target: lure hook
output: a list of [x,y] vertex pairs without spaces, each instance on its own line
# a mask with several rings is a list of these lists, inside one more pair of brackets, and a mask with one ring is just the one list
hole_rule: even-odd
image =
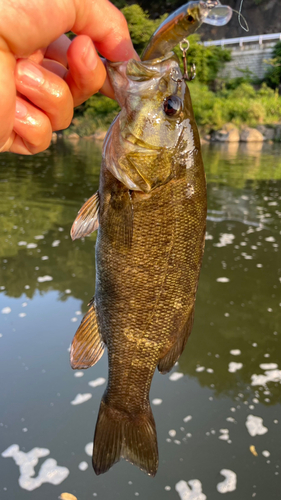
[[190,69],[190,75],[188,72],[187,65],[186,54],[190,46],[189,42],[187,39],[183,39],[180,43],[179,45],[182,52],[183,63],[184,69],[183,79],[189,81],[193,81],[196,76],[196,67],[194,63],[191,64]]

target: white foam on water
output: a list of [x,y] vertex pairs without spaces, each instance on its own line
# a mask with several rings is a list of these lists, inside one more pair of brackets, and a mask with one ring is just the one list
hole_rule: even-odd
[[35,467],[38,463],[40,458],[47,456],[50,452],[50,450],[36,447],[27,453],[20,451],[18,444],[13,444],[2,453],[2,457],[6,458],[9,457],[13,458],[20,471],[19,484],[21,488],[28,491],[32,491],[40,486],[44,483],[49,483],[55,485],[59,485],[66,479],[69,474],[69,469],[57,465],[57,461],[51,458],[44,461],[39,470],[38,474],[35,478]]
[[191,417],[193,416],[189,415],[187,416],[182,420],[185,422],[187,422],[191,420],[193,418]]
[[213,240],[213,236],[206,231],[205,240]]
[[11,308],[9,307],[4,307],[1,311],[2,314],[9,314],[11,312]]
[[261,374],[257,375],[258,374],[253,374],[251,377],[251,385],[254,386],[265,386],[270,382],[280,382],[281,384],[281,370],[275,369],[271,370],[267,370],[266,369],[265,374]]
[[42,235],[37,235],[33,238],[36,240],[40,240],[44,239],[44,236]]
[[241,363],[234,362],[230,362],[228,367],[228,371],[231,373],[234,373],[239,370],[243,367],[243,364]]
[[197,366],[196,368],[196,372],[203,372],[205,369],[205,367],[203,366]]
[[71,292],[71,290],[70,289],[66,289],[65,292],[66,294],[70,294]]
[[229,439],[229,430],[227,429],[221,429],[218,431],[222,434],[219,437],[219,439],[228,441]]
[[230,281],[229,278],[225,277],[220,277],[216,279],[216,281],[222,283],[226,283]]
[[266,240],[264,241],[271,242],[275,242],[275,238],[273,237],[268,237],[264,239]]
[[270,452],[266,450],[264,450],[263,452],[262,450],[262,455],[267,458],[268,457],[270,456]]
[[168,435],[169,433],[170,437],[175,437],[176,435],[176,430],[172,429],[170,431],[169,429]]
[[43,256],[42,255],[41,260],[45,261],[43,260],[47,260],[50,258],[47,256]]
[[88,382],[88,386],[89,385],[92,387],[97,387],[104,384],[106,381],[106,379],[102,377],[100,377],[92,381]]
[[273,370],[278,368],[278,365],[275,363],[263,363],[259,365],[261,369],[266,370]]
[[232,244],[234,239],[235,239],[235,235],[234,235],[230,233],[222,233],[220,236],[220,238],[219,243],[215,244],[214,245],[214,246],[219,247],[224,247],[230,244]]
[[37,248],[37,244],[35,243],[29,243],[26,248],[29,249]]
[[238,349],[234,349],[230,351],[230,354],[236,356],[241,355],[241,351]]
[[242,252],[241,254],[245,259],[246,260],[251,260],[254,258],[252,256],[247,254],[248,253]]
[[48,275],[44,275],[46,276],[38,277],[37,280],[39,283],[43,282],[52,281],[53,279],[54,278]]
[[257,435],[262,435],[268,432],[268,428],[266,428],[263,424],[263,419],[260,417],[255,416],[251,415],[248,415],[245,424],[250,435],[253,437]]
[[235,490],[237,485],[237,477],[236,473],[228,469],[222,469],[219,473],[225,477],[224,481],[221,482],[217,484],[217,490],[218,492],[223,494],[229,492],[231,492]]
[[78,371],[74,373],[74,377],[79,378],[84,376],[84,373],[82,371]]
[[60,242],[60,240],[54,240],[52,243],[52,247],[56,247],[59,246]]
[[71,318],[72,323],[73,322],[76,322],[77,321],[77,317],[75,317]]
[[176,482],[175,488],[181,500],[205,500],[207,499],[206,495],[202,492],[202,485],[200,481],[196,479],[192,480],[189,480],[188,483],[186,481],[182,480],[177,483]]
[[155,398],[152,400],[152,404],[157,405],[158,405],[162,404],[163,400],[159,398]]
[[18,246],[23,246],[27,245],[27,242],[25,241],[20,241],[19,243],[18,241]]
[[184,374],[179,372],[174,372],[169,376],[169,380],[174,381],[176,381],[180,379],[184,376]]
[[93,442],[88,443],[85,447],[85,451],[88,456],[92,457],[93,451]]
[[71,401],[72,406],[73,405],[76,405],[81,404],[91,399],[92,395],[93,394],[89,393],[79,394],[81,393],[77,394],[73,401]]
[[19,313],[19,317],[25,317],[26,315],[26,313],[22,312],[23,313]]
[[82,471],[84,471],[88,469],[88,463],[84,461],[83,460],[80,464],[79,462],[78,468]]

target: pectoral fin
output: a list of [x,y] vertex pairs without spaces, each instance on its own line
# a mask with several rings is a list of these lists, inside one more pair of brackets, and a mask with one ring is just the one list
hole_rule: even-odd
[[182,353],[184,349],[192,329],[193,324],[194,320],[194,307],[193,307],[186,323],[179,337],[162,359],[161,358],[158,364],[158,371],[164,374],[170,371]]
[[92,197],[88,199],[79,211],[77,216],[72,226],[71,231],[71,236],[72,240],[78,239],[82,237],[89,235],[97,229],[99,225],[98,219],[99,207],[99,192],[97,191]]
[[89,310],[83,318],[81,323],[76,333],[72,342],[70,356],[70,361],[72,369],[85,369],[94,365],[102,356],[104,349],[104,343],[99,332],[96,314],[94,304],[92,300]]

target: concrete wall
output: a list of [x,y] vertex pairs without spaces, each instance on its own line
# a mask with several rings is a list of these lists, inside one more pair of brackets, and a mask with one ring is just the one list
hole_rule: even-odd
[[245,44],[243,47],[235,46],[232,49],[230,45],[226,47],[232,51],[232,60],[226,64],[224,70],[219,74],[224,77],[234,78],[244,76],[239,69],[243,70],[248,69],[256,76],[259,78],[263,78],[266,72],[269,68],[269,65],[263,62],[272,58],[272,50],[275,44],[276,43],[270,44],[266,43],[268,44],[260,46],[259,44]]

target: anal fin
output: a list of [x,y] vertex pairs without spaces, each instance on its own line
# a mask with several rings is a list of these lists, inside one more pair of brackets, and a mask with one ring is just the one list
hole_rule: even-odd
[[73,339],[71,347],[70,358],[71,367],[74,369],[85,369],[94,365],[102,356],[104,349],[104,343],[99,332],[96,314],[94,304],[92,300],[89,310],[83,318],[79,327]]
[[192,329],[193,324],[194,320],[194,307],[193,307],[187,321],[184,326],[178,338],[175,342],[170,349],[158,363],[158,371],[164,374],[170,371],[182,353],[184,349]]
[[99,198],[99,193],[98,191],[91,197],[90,197],[80,209],[71,229],[71,236],[72,240],[78,239],[86,236],[92,233],[98,228],[99,224],[98,220],[99,206],[100,203]]

